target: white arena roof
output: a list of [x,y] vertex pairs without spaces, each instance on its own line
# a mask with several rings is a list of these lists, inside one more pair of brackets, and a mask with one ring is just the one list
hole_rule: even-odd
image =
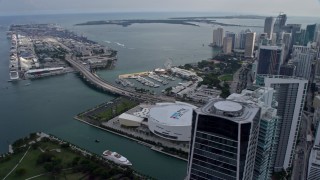
[[154,119],[157,123],[170,126],[189,126],[191,125],[193,109],[198,107],[185,103],[178,102],[176,103],[160,103],[150,109],[149,116],[150,118]]

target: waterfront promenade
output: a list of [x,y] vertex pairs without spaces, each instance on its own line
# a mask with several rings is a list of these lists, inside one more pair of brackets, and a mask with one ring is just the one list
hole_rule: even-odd
[[100,77],[93,73],[88,69],[80,63],[73,59],[73,57],[69,54],[65,58],[68,63],[70,63],[73,68],[78,71],[85,80],[99,89],[101,89],[104,91],[109,92],[115,94],[126,96],[126,97],[138,99],[143,101],[154,102],[164,101],[167,102],[171,102],[176,101],[172,98],[163,96],[155,96],[144,94],[138,93],[134,91],[125,89],[115,86],[112,84],[100,78]]

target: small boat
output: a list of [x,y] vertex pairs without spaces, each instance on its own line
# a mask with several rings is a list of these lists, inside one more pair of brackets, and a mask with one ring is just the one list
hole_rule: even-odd
[[101,141],[97,139],[96,138],[95,142],[98,143]]
[[25,86],[27,86],[31,85],[31,83],[26,83]]
[[121,155],[116,152],[113,152],[109,150],[105,150],[102,154],[102,157],[108,160],[115,162],[117,164],[131,166],[132,164],[128,159]]

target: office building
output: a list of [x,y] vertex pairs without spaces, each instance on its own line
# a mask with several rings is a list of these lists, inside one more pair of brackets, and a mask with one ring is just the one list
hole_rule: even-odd
[[[316,106],[314,105],[315,110],[313,116],[313,122],[312,122],[314,125],[314,127],[318,127],[320,123],[319,124],[320,120],[320,106]],[[320,98],[320,97],[317,97],[316,95],[315,99],[318,98]]]
[[316,32],[315,40],[316,44],[316,45],[320,47],[320,30]]
[[320,125],[318,125],[316,129],[316,134],[315,138],[314,145],[310,153],[309,161],[308,166],[308,175],[307,179],[310,180],[318,180],[320,176]]
[[258,63],[257,70],[257,74],[266,74],[279,75],[280,72],[280,68],[283,63],[283,46],[266,46],[260,45],[259,50]]
[[304,45],[307,45],[308,43],[317,42],[319,37],[320,25],[320,24],[314,24],[310,25],[307,25],[305,35]]
[[304,45],[306,33],[306,29],[301,29],[301,31],[297,34],[298,36],[299,42],[298,40],[299,44],[300,45]]
[[214,30],[213,33],[213,46],[222,47],[223,45],[223,38],[225,37],[224,30],[223,28],[218,28]]
[[243,90],[241,94],[232,94],[226,99],[241,102],[255,104],[261,108],[261,115],[258,140],[257,151],[255,159],[255,169],[253,179],[256,180],[269,180],[273,171],[273,167],[274,165],[277,146],[278,138],[278,132],[277,127],[278,121],[277,110],[272,106],[275,106],[276,102],[273,95],[274,93],[274,89],[266,87],[262,87],[253,91],[247,90]]
[[320,34],[320,24],[316,24],[315,32],[314,39],[313,41],[316,42],[318,38],[319,32]]
[[253,54],[255,42],[256,33],[254,32],[248,32],[247,34],[246,32],[245,48],[245,52],[244,56],[247,57],[248,57],[252,58],[253,56]]
[[278,36],[277,33],[273,33],[272,38],[270,42],[270,45],[275,46],[277,44],[277,40]]
[[278,75],[290,76],[294,76],[295,74],[296,67],[290,62],[288,64],[282,65],[280,67],[280,74]]
[[309,159],[308,170],[308,180],[319,180],[320,174],[320,149],[319,147],[317,148],[313,148],[311,151]]
[[266,45],[268,44],[270,40],[269,41],[268,34],[266,33],[261,33],[259,37],[258,43],[261,44],[259,43]]
[[194,110],[192,125],[192,135],[190,145],[190,151],[188,160],[187,179],[216,179],[239,180],[249,180],[253,178],[256,149],[257,145],[260,116],[260,109],[257,105],[220,99],[214,99],[201,108]]
[[278,40],[280,36],[280,34],[283,30],[285,26],[287,18],[286,14],[284,14],[280,13],[276,19],[274,26],[274,33],[278,34],[277,35]]
[[246,32],[244,31],[243,31],[239,34],[238,39],[239,49],[245,49],[246,36]]
[[284,32],[291,33],[291,42],[290,49],[291,49],[293,45],[300,45],[299,42],[298,33],[300,32],[301,28],[301,24],[287,24],[284,28]]
[[313,42],[316,28],[316,24],[311,24],[313,25],[307,25],[306,28],[306,32],[305,36],[304,45],[306,45],[310,42]]
[[230,54],[232,51],[232,44],[233,46],[232,38],[230,37],[224,37],[223,42],[223,53],[228,54]]
[[292,59],[293,64],[296,66],[296,74],[294,74],[298,77],[302,77],[308,80],[310,79],[312,70],[312,66],[314,63],[315,62],[318,50],[313,48],[310,46],[293,46]]
[[257,75],[256,84],[259,85],[273,88],[275,92],[274,96],[276,101],[278,102],[277,110],[277,114],[279,117],[278,129],[279,131],[279,137],[278,144],[274,169],[275,172],[286,170],[292,166],[292,162],[294,157],[294,154],[301,118],[303,108],[308,85],[308,81],[302,78],[294,77],[283,76],[265,75]]
[[273,17],[266,17],[264,27],[264,33],[267,33],[268,37],[268,39],[271,39],[272,38],[275,21],[275,18]]
[[290,33],[282,33],[282,43],[284,46],[284,50],[283,57],[284,61],[286,61],[289,55],[289,50],[290,52],[292,41],[291,43],[292,39],[292,34]]

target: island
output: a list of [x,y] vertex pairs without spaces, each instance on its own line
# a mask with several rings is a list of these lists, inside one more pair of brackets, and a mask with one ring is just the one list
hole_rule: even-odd
[[211,24],[214,25],[227,26],[248,27],[257,27],[262,28],[261,26],[245,25],[234,24],[230,24],[218,22],[214,19],[262,19],[262,16],[216,16],[214,17],[181,17],[177,18],[161,19],[155,19],[151,20],[143,19],[121,20],[107,20],[89,21],[82,23],[75,24],[75,26],[94,25],[120,25],[124,27],[127,27],[134,24],[149,24],[154,23],[171,24],[182,25],[195,26],[199,26],[199,23]]

